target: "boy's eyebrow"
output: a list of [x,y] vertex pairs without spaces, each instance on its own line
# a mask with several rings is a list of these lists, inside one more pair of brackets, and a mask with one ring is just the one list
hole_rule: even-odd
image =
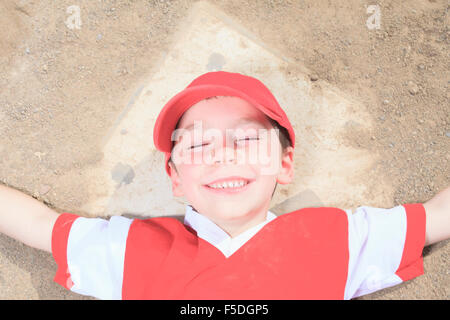
[[[264,127],[264,125],[259,121],[253,118],[241,118],[235,123],[234,127],[236,127],[240,125],[250,123],[254,123]],[[195,123],[193,123],[181,129],[188,130],[192,130],[192,127],[193,129]]]

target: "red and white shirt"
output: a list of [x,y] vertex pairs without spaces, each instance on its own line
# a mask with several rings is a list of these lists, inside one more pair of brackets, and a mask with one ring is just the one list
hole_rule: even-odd
[[103,299],[272,299],[350,299],[398,284],[423,274],[423,263],[422,252],[425,241],[425,210],[421,202],[401,205],[388,209],[360,206],[353,212],[332,207],[304,208],[278,216],[268,211],[266,220],[234,238],[230,238],[227,233],[206,217],[187,206],[184,224],[174,218],[160,217],[141,220],[115,216],[107,220],[99,218],[87,218],[69,213],[60,214],[54,226],[52,236],[52,252],[58,267],[54,281],[74,292]]

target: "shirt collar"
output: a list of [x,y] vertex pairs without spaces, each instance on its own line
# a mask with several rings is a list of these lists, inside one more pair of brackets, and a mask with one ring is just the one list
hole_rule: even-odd
[[[184,224],[189,226],[197,232],[197,236],[215,245],[227,239],[231,238],[225,231],[207,217],[199,213],[195,210],[189,205],[187,205],[184,220]],[[261,224],[267,223],[277,217],[275,214],[268,210],[265,222],[264,220]]]

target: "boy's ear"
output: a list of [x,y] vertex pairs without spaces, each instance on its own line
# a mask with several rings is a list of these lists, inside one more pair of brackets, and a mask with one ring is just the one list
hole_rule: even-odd
[[181,187],[181,181],[177,171],[172,162],[169,162],[170,172],[170,178],[172,182],[172,187],[173,195],[176,197],[181,197],[184,195],[183,191]]
[[281,184],[288,184],[292,182],[294,175],[294,166],[293,159],[294,151],[293,147],[287,147],[283,153],[282,155],[281,162],[281,168],[279,173],[277,177],[277,182]]

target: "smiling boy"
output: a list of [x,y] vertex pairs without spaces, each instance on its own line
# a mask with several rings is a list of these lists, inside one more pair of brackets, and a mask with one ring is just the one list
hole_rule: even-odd
[[295,144],[294,131],[286,115],[270,91],[257,79],[237,73],[220,71],[202,74],[167,103],[156,120],[153,135],[156,148],[165,154],[165,169],[171,180],[173,196],[186,198],[188,202],[184,223],[170,217],[159,217],[141,220],[115,216],[110,219],[86,218],[69,213],[58,214],[41,203],[13,189],[0,187],[0,231],[33,247],[51,252],[59,266],[54,281],[75,292],[104,299],[350,299],[398,284],[423,274],[422,247],[450,238],[450,187],[425,203],[410,203],[386,209],[361,206],[354,212],[331,207],[303,208],[278,216],[269,211],[270,203],[277,184],[287,184],[293,180],[293,152]]
[[[185,148],[184,158],[178,159],[177,163],[170,161],[171,175],[173,194],[180,197],[184,196],[193,208],[199,213],[207,217],[233,237],[265,220],[270,206],[271,197],[275,189],[277,183],[286,184],[292,181],[293,175],[293,149],[290,145],[283,150],[281,143],[278,139],[270,140],[275,136],[265,131],[275,130],[266,115],[246,101],[237,97],[224,96],[213,99],[206,99],[197,103],[184,113],[178,125],[177,130],[189,128],[196,120],[201,119],[204,132],[199,132],[200,141],[196,142],[186,138],[187,143],[175,143],[172,153],[177,153],[179,149]],[[206,139],[202,145],[201,138],[207,134],[208,128],[218,129],[218,134],[212,139]],[[195,153],[201,155],[200,163],[196,164],[186,160]],[[267,164],[262,164],[263,156],[256,153],[264,149],[268,152],[264,154],[271,161]],[[228,182],[242,183],[242,186],[223,186]],[[206,157],[211,157],[211,163],[206,163]],[[272,168],[271,172],[266,172],[268,168]],[[192,143],[197,145],[192,148]],[[251,163],[250,159],[256,160]]]

